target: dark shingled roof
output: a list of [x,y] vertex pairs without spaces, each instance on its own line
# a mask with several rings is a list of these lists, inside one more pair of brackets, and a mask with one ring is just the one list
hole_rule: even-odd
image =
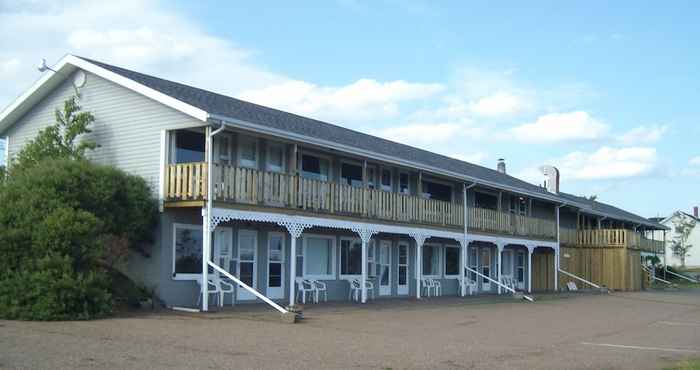
[[[420,149],[317,120],[278,110],[175,82],[144,74],[86,58],[80,58],[183,102],[205,111],[210,114],[244,121],[284,131],[337,143],[364,150],[417,163],[479,179],[488,182],[500,184],[527,192],[541,194],[546,197],[558,197],[543,188],[498,171]],[[591,204],[593,209],[614,218],[649,224],[649,220],[612,206],[559,192],[559,197],[564,201],[573,201],[586,204]]]

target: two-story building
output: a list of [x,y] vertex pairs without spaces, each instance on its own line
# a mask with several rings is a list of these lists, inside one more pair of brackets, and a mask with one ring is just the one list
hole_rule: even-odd
[[330,124],[69,54],[0,115],[0,137],[5,137],[9,159],[44,126],[53,123],[53,111],[67,98],[78,93],[81,106],[96,117],[91,138],[101,146],[89,154],[94,161],[115,166],[148,180],[162,207],[156,241],[149,256],[132,255],[127,271],[133,278],[154,289],[169,306],[209,306],[208,294],[200,295],[202,281],[236,280],[234,294],[224,295],[224,303],[254,301],[263,295],[271,300],[294,303],[302,278],[323,283],[329,300],[348,300],[356,283],[358,300],[426,295],[424,284],[440,284],[442,295],[497,294],[510,287],[527,292],[557,290],[573,277],[619,289],[640,289],[639,251],[662,251],[661,243],[644,238],[645,231],[665,228],[661,225],[615,207],[560,192],[556,169],[546,187],[534,185],[506,174],[504,161],[494,170]]

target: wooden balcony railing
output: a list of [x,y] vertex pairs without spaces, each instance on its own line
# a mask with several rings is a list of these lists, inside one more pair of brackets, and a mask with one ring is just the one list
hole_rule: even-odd
[[663,253],[664,247],[663,241],[651,240],[645,238],[640,234],[630,230],[622,229],[577,230],[573,229],[561,228],[561,244],[567,245],[587,247],[620,248],[627,248],[643,250],[650,252]]
[[[347,185],[304,178],[296,175],[263,171],[217,164],[213,169],[213,199],[216,201],[306,210],[315,212],[407,223],[446,226],[462,229],[464,223],[464,207],[460,204],[373,189],[360,188]],[[476,208],[468,208],[469,231],[554,239],[556,235],[556,225],[553,221]],[[207,198],[206,163],[170,164],[166,169],[166,197],[170,200],[203,200]]]

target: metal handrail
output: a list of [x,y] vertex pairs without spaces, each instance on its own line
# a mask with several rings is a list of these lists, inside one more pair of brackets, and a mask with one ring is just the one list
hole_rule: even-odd
[[642,269],[648,273],[653,280],[657,280],[662,282],[668,285],[672,285],[672,283],[666,280],[656,277],[647,267],[642,264]]
[[558,269],[559,272],[563,273],[563,274],[581,281],[598,289],[601,289],[601,286],[598,285],[582,278],[578,276],[561,269]]
[[[517,293],[516,291],[508,286],[501,283],[485,275],[484,275],[477,271],[465,266],[465,268],[467,271],[475,273],[477,275],[487,279],[495,283],[508,291],[512,292],[513,294]],[[523,294],[523,298],[531,302],[535,302],[533,298]]]
[[281,313],[284,314],[288,313],[288,311],[253,288],[244,283],[240,280],[211,261],[208,261],[208,265],[212,267],[217,271],[230,279],[248,291],[268,304],[274,308]]
[[699,281],[700,280],[690,278],[690,277],[670,271],[667,269],[665,269],[665,272],[672,275],[685,279],[694,283],[698,283]]

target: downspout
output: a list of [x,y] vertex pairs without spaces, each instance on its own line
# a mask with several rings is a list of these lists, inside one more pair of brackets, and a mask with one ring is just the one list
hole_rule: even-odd
[[467,185],[464,182],[463,187],[463,201],[464,223],[464,240],[462,244],[462,264],[460,277],[462,281],[461,287],[462,285],[461,295],[464,296],[466,295],[466,286],[464,282],[466,271],[465,267],[468,266],[468,217],[467,194],[468,190],[476,186],[476,183],[472,183],[471,185]]
[[557,247],[555,251],[554,288],[555,291],[558,291],[558,274],[560,266],[560,236],[560,209],[566,206],[566,204],[562,204],[557,206],[556,207],[556,218],[557,240]]

